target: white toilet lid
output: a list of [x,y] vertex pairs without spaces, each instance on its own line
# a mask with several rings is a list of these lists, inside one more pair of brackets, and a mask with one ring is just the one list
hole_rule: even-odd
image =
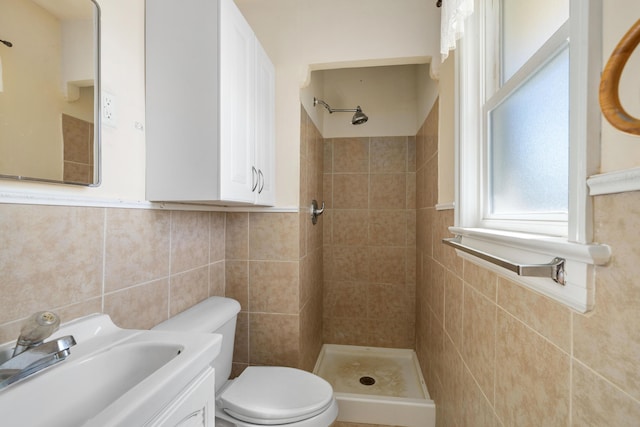
[[289,423],[307,419],[324,411],[331,403],[333,399],[333,390],[330,384],[321,378],[308,372],[293,368],[281,367],[247,367],[222,393],[218,398],[218,403],[225,412],[237,419],[251,423],[264,425]]

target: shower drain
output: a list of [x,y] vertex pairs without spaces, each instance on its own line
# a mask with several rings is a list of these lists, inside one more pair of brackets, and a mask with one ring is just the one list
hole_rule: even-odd
[[368,376],[364,376],[359,379],[360,383],[366,386],[370,386],[374,384],[376,382],[374,378]]

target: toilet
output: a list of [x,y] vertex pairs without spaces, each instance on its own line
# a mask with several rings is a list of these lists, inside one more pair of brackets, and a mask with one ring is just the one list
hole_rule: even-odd
[[329,427],[338,416],[338,406],[333,394],[333,389],[327,381],[311,373],[295,368],[271,366],[248,366],[236,379],[230,379],[237,316],[240,310],[240,304],[233,299],[221,297],[211,297],[202,302],[156,326],[154,330],[200,332],[221,334],[223,338],[220,354],[210,362],[215,371],[216,426],[231,427],[281,426],[294,427]]

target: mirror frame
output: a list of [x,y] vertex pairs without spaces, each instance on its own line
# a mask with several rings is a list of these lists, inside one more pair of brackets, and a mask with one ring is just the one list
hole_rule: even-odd
[[101,151],[102,147],[101,138],[102,134],[101,123],[102,112],[101,91],[101,10],[97,0],[87,0],[94,4],[95,10],[93,21],[94,21],[94,65],[95,69],[94,76],[94,151],[93,155],[94,161],[94,179],[92,183],[84,183],[23,176],[19,175],[9,175],[0,173],[0,179],[5,179],[15,181],[22,181],[48,183],[70,185],[84,187],[97,187],[101,185],[102,177],[102,156]]

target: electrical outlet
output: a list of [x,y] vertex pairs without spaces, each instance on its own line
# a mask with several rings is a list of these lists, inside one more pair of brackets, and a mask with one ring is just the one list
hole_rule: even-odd
[[114,95],[107,92],[102,92],[102,124],[107,126],[116,127],[117,110],[116,109],[116,99]]

